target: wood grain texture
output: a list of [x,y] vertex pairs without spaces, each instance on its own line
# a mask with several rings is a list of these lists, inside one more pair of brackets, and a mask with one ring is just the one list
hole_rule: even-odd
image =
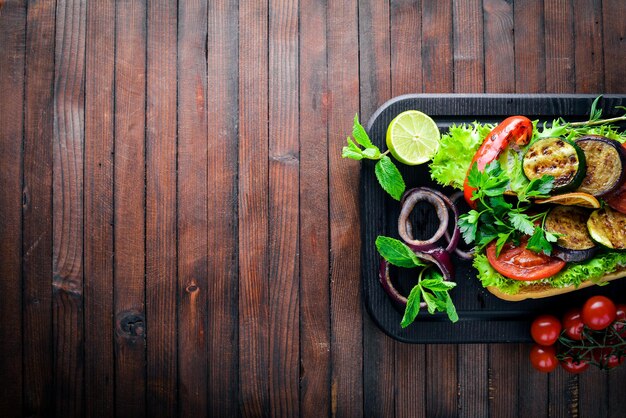
[[22,247],[22,147],[24,131],[24,120],[23,116],[24,100],[25,47],[26,33],[26,5],[22,2],[15,1],[4,6],[0,13],[0,75],[0,96],[0,162],[0,250],[2,255],[0,259],[0,291],[2,295],[2,302],[0,306],[0,350],[3,354],[0,363],[0,375],[5,382],[11,382],[0,396],[0,411],[5,411],[7,416],[21,416],[25,395],[22,390],[23,376],[22,323],[22,273],[21,269]]
[[626,48],[626,8],[621,0],[603,0],[602,5],[603,27],[603,53],[604,83],[605,91],[620,93],[626,93],[626,84],[624,81],[624,71],[615,65],[623,59]]
[[483,0],[484,14],[485,62],[485,86],[487,92],[511,93],[515,91],[516,70],[517,66],[515,60],[513,4],[509,1],[503,0]]
[[115,46],[115,23],[115,1],[101,1],[88,4],[86,14],[85,66],[84,209],[84,266],[85,280],[84,284],[85,346],[85,415],[97,417],[113,417],[115,413],[115,379],[113,338],[113,252],[113,192],[114,186],[113,169],[115,88],[114,84]]
[[[516,388],[518,400],[517,411],[517,416],[545,416],[549,414],[549,406],[548,401],[549,393],[548,389],[549,381],[549,376],[543,373],[539,373],[530,365],[529,356],[531,344],[520,344],[518,347],[518,354],[512,362],[513,363],[517,362],[517,371],[513,372],[518,376],[517,381]],[[497,401],[502,405],[503,409],[508,407],[501,400]]]
[[146,415],[153,417],[175,416],[178,411],[178,385],[177,306],[178,285],[177,274],[177,195],[176,191],[177,179],[177,119],[176,115],[177,103],[177,1],[171,0],[163,2],[147,4],[146,156],[146,280],[147,378]]
[[300,416],[330,416],[330,320],[329,302],[330,288],[329,274],[328,139],[327,124],[329,107],[327,77],[327,20],[326,11],[327,1],[302,0],[300,4],[300,15],[308,18],[300,20],[299,52],[300,74],[300,111],[299,116],[300,140],[300,286]]
[[[518,383],[518,370],[516,360],[527,362],[526,357],[519,357],[520,344],[493,344],[488,346],[488,393],[489,407],[488,411],[490,416],[519,416],[520,399],[521,392],[532,391],[532,388],[526,388],[522,391],[517,391]],[[543,406],[547,406],[547,401]],[[540,402],[539,400],[533,404]]]
[[269,205],[268,209],[269,227],[269,299],[270,313],[269,347],[271,354],[269,364],[270,416],[294,416],[299,414],[299,369],[300,363],[298,343],[299,339],[299,241],[299,137],[298,76],[299,72],[298,49],[298,1],[269,0],[269,113],[268,117],[269,143]]
[[[178,290],[179,416],[204,416],[208,413],[207,384],[208,377],[207,346],[208,238],[208,213],[207,195],[208,191],[207,94],[207,63],[206,59],[207,25],[207,2],[201,1],[179,2],[178,17],[178,128],[177,175]],[[210,271],[219,271],[220,255],[224,241],[228,242],[228,235],[224,234],[222,244],[213,242],[215,264]],[[219,324],[212,321],[212,336],[217,339],[212,342],[211,347],[219,347]],[[214,189],[227,191],[233,187],[228,183],[219,181],[217,176],[211,176],[219,186]],[[230,300],[219,304],[220,294],[211,292],[215,307],[229,305]],[[212,140],[211,144],[215,155],[225,152],[217,141]],[[211,167],[230,172],[233,167],[223,167],[215,160]],[[212,378],[211,385],[228,384],[228,380]],[[214,107],[218,103],[212,103],[216,120],[224,113]],[[225,281],[219,274],[210,281],[215,282]],[[211,206],[211,213],[221,212],[219,207]],[[220,231],[216,224],[211,224],[211,231]],[[214,90],[215,96],[220,97],[219,91]],[[217,128],[210,132],[220,132]],[[224,317],[218,313],[213,316]]]
[[51,389],[53,383],[52,350],[52,238],[52,184],[54,111],[53,106],[55,48],[55,19],[56,1],[31,3],[28,8],[26,48],[28,52],[25,76],[25,107],[23,208],[22,255],[23,289],[23,334],[24,376],[23,380],[24,394],[24,407],[23,412],[25,416],[44,416],[53,414],[53,393]]
[[543,2],[531,0],[516,0],[513,5],[514,25],[514,45],[516,73],[515,82],[516,93],[537,93],[546,91],[545,62],[546,61],[544,35],[544,11]]
[[[485,46],[483,42],[483,32],[485,32],[485,42],[494,42],[493,38],[483,27],[483,19],[482,0],[457,1],[453,5],[453,28],[454,32],[453,55],[454,79],[454,91],[461,93],[479,93],[485,91],[485,70],[492,67],[485,66]],[[486,12],[490,11],[486,2],[485,7]],[[486,24],[490,23],[485,15]]]
[[345,137],[351,130],[353,117],[359,108],[359,98],[358,49],[353,46],[358,44],[358,22],[357,5],[355,1],[333,2],[328,3],[328,77],[330,97],[330,110],[328,122],[329,142],[329,187],[330,205],[329,210],[330,230],[331,298],[330,302],[331,316],[331,412],[334,416],[347,417],[363,415],[363,385],[362,374],[363,360],[360,354],[363,334],[359,318],[363,315],[361,300],[360,265],[359,260],[361,247],[359,229],[354,227],[359,223],[358,194],[358,163],[341,160],[339,151],[345,142]]
[[[378,107],[391,98],[390,37],[390,14],[388,1],[371,0],[359,2],[359,51],[360,109],[361,123],[365,123]],[[371,366],[363,368],[364,405],[363,405],[365,416],[392,416],[394,412],[395,394],[393,390],[394,370],[394,346],[396,342],[385,335],[368,315],[363,315],[363,363]],[[375,251],[368,236],[365,241],[366,251]]]
[[80,416],[84,414],[84,333],[83,288],[84,284],[83,265],[83,196],[84,144],[85,35],[86,3],[78,0],[68,0],[57,3],[56,22],[54,121],[53,174],[53,310],[55,411],[58,416]]
[[268,242],[268,153],[269,149],[268,114],[268,56],[267,52],[268,32],[268,1],[244,2],[239,7],[239,93],[238,97],[239,119],[239,166],[238,189],[239,193],[238,220],[239,284],[239,369],[240,413],[245,416],[269,416],[269,389],[266,377],[269,363],[269,336],[268,277],[269,259],[266,245],[255,244]]
[[115,144],[114,227],[115,233],[114,295],[115,379],[115,407],[118,414],[122,411],[130,416],[141,417],[146,415],[146,319],[145,314],[146,250],[145,246],[146,228],[145,208],[146,204],[146,150],[146,1],[125,0],[116,3],[115,92]]
[[[238,292],[238,251],[237,176],[238,145],[237,136],[238,92],[237,61],[239,40],[237,36],[237,3],[233,1],[208,1],[208,85],[207,106],[209,111],[208,124],[208,175],[206,182],[208,189],[208,252],[209,289],[207,297],[209,301],[208,320],[209,368],[207,378],[209,385],[208,411],[217,416],[232,416],[237,414],[238,387],[237,382],[238,372],[238,314],[237,310]],[[252,232],[245,228],[243,236]],[[262,158],[262,153],[254,157]]]
[[545,18],[544,23],[546,67],[546,92],[551,93],[560,93],[573,92],[575,88],[575,70],[573,12],[573,6],[570,1],[564,0],[544,0],[544,7]]
[[423,91],[431,93],[448,91],[452,92],[454,88],[453,61],[453,49],[452,4],[451,0],[444,0],[435,2],[426,1],[422,3],[422,69]]
[[576,92],[583,93],[599,93],[604,91],[603,54],[603,37],[602,4],[602,0],[574,0],[573,5],[574,16],[575,56],[575,64]]

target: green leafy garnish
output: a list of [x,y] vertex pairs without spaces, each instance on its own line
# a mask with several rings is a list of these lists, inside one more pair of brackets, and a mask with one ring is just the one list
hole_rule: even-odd
[[452,322],[458,321],[458,315],[455,307],[449,295],[449,291],[456,286],[456,283],[445,281],[443,275],[430,264],[426,264],[420,259],[415,254],[407,245],[396,239],[379,235],[376,240],[376,246],[381,256],[391,264],[400,267],[408,268],[421,267],[418,277],[418,282],[412,289],[407,299],[407,303],[401,324],[404,329],[414,321],[420,309],[420,304],[423,299],[426,304],[428,312],[432,314],[437,311],[446,313]]
[[355,115],[353,126],[352,135],[356,143],[349,137],[347,139],[347,145],[342,148],[342,157],[357,160],[368,159],[377,161],[375,168],[376,177],[382,188],[396,200],[400,200],[406,188],[405,183],[399,170],[389,157],[385,153],[381,153],[379,148],[372,143],[365,129],[360,123],[358,119],[358,115]]

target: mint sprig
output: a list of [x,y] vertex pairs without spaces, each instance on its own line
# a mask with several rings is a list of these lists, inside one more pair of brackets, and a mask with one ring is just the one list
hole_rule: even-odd
[[420,310],[420,304],[423,299],[426,304],[428,312],[433,315],[436,311],[446,312],[451,322],[457,322],[459,318],[449,293],[451,289],[455,287],[457,283],[445,281],[443,275],[430,264],[425,263],[404,243],[396,239],[379,235],[376,240],[376,247],[381,256],[391,264],[400,267],[406,268],[421,267],[418,277],[418,282],[412,289],[407,299],[407,303],[401,324],[402,329],[413,323]]
[[347,146],[343,146],[342,157],[357,160],[367,159],[372,160],[377,160],[375,167],[375,174],[378,181],[383,189],[396,200],[400,200],[406,188],[405,183],[400,172],[394,163],[387,155],[388,151],[381,153],[379,148],[372,143],[365,129],[359,122],[358,115],[355,115],[352,133],[354,141],[349,137],[347,139]]

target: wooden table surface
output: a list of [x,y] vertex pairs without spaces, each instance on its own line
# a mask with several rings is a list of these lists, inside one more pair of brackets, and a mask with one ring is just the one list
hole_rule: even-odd
[[549,376],[533,371],[528,360],[529,344],[405,345],[386,337],[367,316],[361,297],[358,192],[358,163],[340,158],[355,112],[365,121],[379,105],[395,95],[424,92],[626,93],[626,3],[622,0],[371,0],[159,1],[1,0],[0,5],[0,373],[0,416],[13,416],[327,416],[530,417],[549,416],[616,417],[626,414],[626,367],[607,373],[595,370],[576,377],[559,370]]

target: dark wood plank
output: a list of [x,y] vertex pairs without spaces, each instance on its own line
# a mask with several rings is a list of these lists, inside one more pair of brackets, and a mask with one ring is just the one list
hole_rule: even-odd
[[241,413],[245,416],[267,416],[269,409],[269,390],[267,376],[270,355],[269,348],[268,269],[269,259],[265,244],[268,240],[268,155],[269,143],[267,122],[268,118],[268,1],[254,2],[242,2],[239,7],[239,177],[238,185],[239,195],[238,217],[239,289],[239,382]]
[[453,49],[452,4],[451,0],[444,0],[435,2],[426,1],[422,3],[422,70],[423,90],[430,93],[443,92],[452,92],[454,88],[453,61]]
[[114,389],[115,382],[113,336],[113,178],[114,124],[114,78],[115,24],[115,1],[108,0],[88,4],[86,17],[85,76],[84,210],[84,303],[85,326],[84,330],[85,358],[85,412],[88,416],[101,417],[113,417],[115,412]]
[[23,348],[24,358],[24,416],[48,416],[53,414],[52,367],[52,290],[51,286],[52,270],[52,183],[54,114],[53,100],[55,47],[55,1],[29,3],[26,48],[28,52],[25,79],[25,101],[24,179],[22,267],[23,275],[23,331],[25,344]]
[[551,93],[563,93],[574,92],[575,86],[574,36],[573,17],[573,7],[570,1],[566,0],[545,0],[544,5],[545,20],[544,23],[546,66],[545,70],[546,74],[546,92]]
[[[207,292],[208,288],[207,193],[207,79],[206,45],[207,37],[207,5],[205,0],[190,2],[179,2],[178,19],[178,187],[178,293],[179,297],[178,316],[179,383],[179,412],[181,416],[205,416],[207,412]],[[212,105],[215,119],[219,119],[224,112]],[[216,326],[210,326],[212,338],[221,334]],[[223,147],[211,141],[216,154],[223,152]],[[211,258],[218,258],[220,245],[215,241],[213,247],[216,251]],[[217,180],[214,189],[228,188],[229,183],[224,184]],[[219,296],[212,293],[212,303],[220,307]],[[219,386],[224,381],[213,378],[210,384]],[[211,207],[211,213],[223,213],[219,209]],[[213,91],[215,96],[219,97],[218,85]],[[213,282],[220,282],[222,277],[213,277]],[[219,264],[213,267],[210,271],[219,271]],[[230,167],[219,167],[220,170],[229,171]],[[212,161],[211,166],[220,166]],[[216,128],[210,132],[220,132]],[[210,346],[219,346],[219,342]],[[222,237],[225,241],[228,235]]]
[[421,92],[422,88],[422,58],[421,54],[422,40],[421,0],[391,0],[390,7],[390,24],[391,74],[393,96],[404,94]]
[[[452,1],[441,1],[439,2],[423,2],[422,7],[422,55],[423,71],[422,75],[423,91],[427,93],[454,91],[453,54]],[[426,414],[430,417],[457,415],[458,408],[457,387],[458,382],[457,365],[457,346],[449,344],[435,345],[426,345],[426,380],[428,384],[426,388]]]
[[146,102],[146,2],[125,0],[116,3],[115,93],[115,165],[114,206],[115,250],[114,280],[115,320],[115,405],[117,413],[137,417],[146,416],[146,350],[145,285],[146,250],[145,246],[146,230],[145,208],[146,202],[145,188],[146,174],[145,139]]
[[299,414],[299,244],[297,239],[299,231],[299,164],[298,47],[298,3],[281,0],[270,0],[269,7],[269,141],[269,287],[270,318],[269,347],[271,353],[269,365],[270,412],[272,416],[294,416]]
[[148,335],[147,340],[147,401],[146,416],[163,417],[175,416],[178,411],[178,394],[177,305],[177,252],[176,203],[177,99],[177,1],[170,0],[165,2],[147,4],[147,39],[146,142],[146,322]]
[[602,0],[574,0],[573,4],[575,28],[575,62],[576,92],[583,93],[600,93],[604,91],[603,51]]
[[21,416],[25,397],[22,391],[23,372],[22,365],[22,278],[21,267],[22,245],[22,147],[24,128],[23,108],[24,104],[24,81],[26,18],[26,5],[19,0],[0,6],[0,43],[2,47],[0,54],[0,94],[2,98],[0,102],[0,174],[0,206],[2,213],[0,217],[0,278],[0,290],[3,300],[0,306],[0,350],[3,354],[0,363],[0,374],[4,382],[8,383],[0,396],[0,414],[8,416]]
[[543,2],[532,0],[515,0],[514,5],[514,19],[515,65],[516,69],[515,88],[517,93],[537,93],[546,91],[545,62],[544,21],[544,11]]
[[57,3],[56,22],[55,74],[54,114],[53,183],[53,307],[55,411],[58,416],[80,416],[84,414],[84,334],[83,289],[83,195],[84,143],[85,33],[86,5],[78,0],[68,0]]
[[[493,344],[489,345],[488,356],[488,390],[489,408],[488,412],[490,416],[518,416],[519,399],[518,386],[518,365],[516,361],[519,357],[520,344]],[[527,358],[521,358],[520,362],[528,363]],[[527,389],[532,391],[532,387]],[[546,402],[543,406],[548,406]]]
[[484,14],[485,72],[485,86],[487,92],[511,93],[515,91],[516,69],[515,61],[513,4],[509,1],[503,0],[483,0]]
[[[361,122],[365,123],[378,107],[391,98],[390,37],[390,14],[388,1],[370,0],[359,2],[359,32],[360,108]],[[393,387],[395,358],[393,349],[396,342],[385,335],[368,315],[363,315],[363,340],[367,342],[363,344],[363,362],[364,412],[366,416],[393,416],[395,399]],[[365,246],[374,251],[370,243],[373,237],[365,237]]]
[[359,166],[357,162],[343,160],[339,152],[351,130],[353,118],[359,107],[358,47],[358,18],[356,1],[328,2],[328,84],[331,97],[328,125],[329,139],[329,170],[331,295],[330,305],[331,313],[331,347],[333,351],[331,358],[331,411],[334,416],[363,416],[362,345],[362,330],[358,320],[362,315],[360,271],[360,234],[355,225],[359,225],[358,186]]
[[[453,47],[454,85],[454,91],[461,93],[479,93],[484,91],[487,66],[485,61],[486,45],[483,45],[483,11],[481,5],[481,0],[467,0],[453,3],[453,19],[454,41]],[[485,24],[489,25],[490,21],[487,17],[490,7],[489,2],[485,1]],[[485,43],[493,41],[485,27]]]
[[623,396],[623,385],[626,380],[626,367],[623,365],[610,371],[608,378],[608,391],[607,395],[608,401],[608,416],[613,417],[618,416],[626,411],[626,397]]
[[[597,395],[605,393],[599,388],[590,387],[590,393],[592,400],[587,407],[592,412],[581,413],[581,402],[579,386],[579,376],[569,374],[559,367],[549,375],[548,397],[549,401],[548,411],[551,416],[560,417],[591,416],[598,417],[607,415],[598,414],[602,409],[606,410],[606,400]],[[588,371],[585,373],[596,373],[593,371]]]
[[[523,416],[549,416],[549,406],[548,402],[549,390],[548,386],[549,382],[549,376],[544,373],[540,373],[535,370],[530,363],[529,355],[532,344],[518,344],[518,355],[516,356],[512,353],[513,359],[517,359],[517,371],[510,372],[518,376],[515,390],[517,391],[517,411],[513,411],[512,415]],[[506,410],[506,405],[502,405],[502,411]],[[497,401],[503,404],[502,400]],[[496,402],[495,398],[492,402]]]
[[328,142],[327,124],[329,108],[327,82],[327,31],[326,1],[302,0],[300,6],[300,15],[307,18],[300,20],[299,56],[300,68],[300,109],[311,109],[299,115],[300,133],[300,255],[300,315],[300,415],[305,416],[330,416],[331,409],[330,398],[330,321],[329,298],[330,290],[329,273]]
[[582,417],[583,416],[608,417],[609,407],[609,374],[605,371],[591,366],[585,373],[578,375],[577,385],[572,382],[571,386],[573,386],[572,391],[576,391],[578,411]]
[[[390,5],[391,85],[391,95],[394,96],[422,91],[421,50],[422,35],[421,30],[421,3],[407,0],[393,0]],[[395,417],[402,417],[425,416],[425,388],[426,384],[424,371],[426,367],[425,356],[425,345],[415,345],[396,343],[394,347],[395,368],[393,384],[395,391]]]
[[[208,168],[208,214],[209,230],[208,247],[210,251],[208,269],[214,276],[209,275],[209,369],[208,378],[209,388],[209,399],[208,410],[218,416],[233,416],[237,414],[238,386],[238,347],[237,278],[238,268],[237,175],[238,145],[237,138],[238,90],[237,63],[239,39],[236,34],[238,26],[237,2],[230,1],[209,1],[208,28],[209,32],[208,51],[208,96],[207,100],[209,112],[208,129],[209,141]],[[246,226],[241,235],[243,240],[253,232]],[[263,248],[266,241],[252,241]],[[256,143],[251,149],[256,151],[260,143]],[[250,70],[260,71],[256,65]],[[261,151],[255,158],[263,158]],[[242,173],[246,176],[251,173]]]
[[624,52],[626,48],[626,8],[621,0],[603,0],[602,6],[603,26],[603,49],[604,87],[606,92],[617,93],[626,93],[626,84],[624,80],[626,77],[626,69],[621,65],[615,64],[623,60]]

